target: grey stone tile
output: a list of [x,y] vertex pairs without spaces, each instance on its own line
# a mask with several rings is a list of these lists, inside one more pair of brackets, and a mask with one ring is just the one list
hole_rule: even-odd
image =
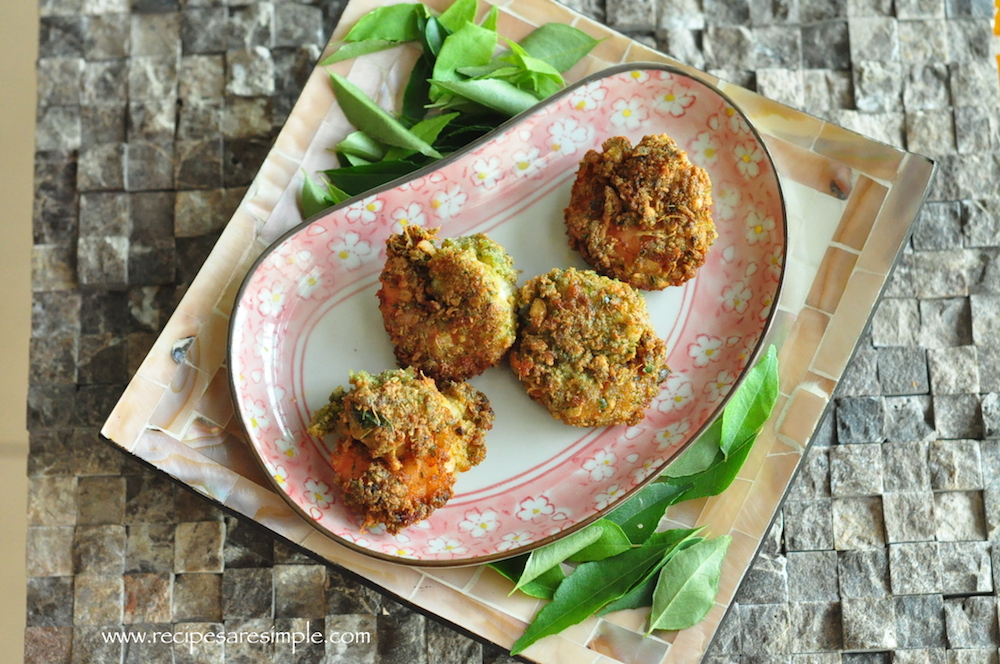
[[980,388],[977,351],[975,346],[964,346],[945,349],[935,349],[928,351],[928,364],[930,373],[931,389],[935,395],[949,394],[978,393]]
[[942,542],[939,546],[943,572],[942,577],[942,592],[946,595],[962,595],[993,592],[992,568],[989,542]]
[[226,620],[225,627],[227,634],[240,634],[243,638],[233,639],[226,638],[225,649],[225,661],[229,664],[272,664],[275,650],[284,644],[276,644],[270,640],[258,639],[255,644],[249,641],[251,634],[266,635],[274,631],[274,620],[270,618]]
[[124,478],[119,477],[108,477],[96,476],[80,478],[77,485],[77,517],[76,522],[81,525],[121,524],[124,514],[125,490]]
[[948,658],[949,664],[996,664],[998,661],[998,653],[996,649],[990,648],[969,648],[965,649],[956,649],[948,651]]
[[29,369],[29,384],[34,385],[57,384],[71,384],[77,382],[77,340],[63,337],[54,339],[34,338],[29,341],[29,352],[32,359],[32,364]]
[[226,40],[228,25],[228,12],[225,6],[197,6],[187,5],[181,14],[180,36],[184,55],[220,53],[225,52],[227,45]]
[[798,69],[772,67],[757,69],[757,91],[766,97],[794,108],[803,109],[805,102],[802,71]]
[[72,476],[68,477],[46,477],[28,477],[27,522],[29,526],[71,526],[77,523],[77,478]]
[[932,493],[927,491],[918,492],[889,492],[882,496],[886,535],[888,543],[930,541],[936,537],[936,523],[934,517],[934,498]]
[[75,625],[73,629],[71,664],[89,664],[93,662],[116,662],[121,661],[123,645],[112,641],[107,641],[100,635],[110,629],[117,629],[118,625]]
[[703,4],[705,15],[713,17],[710,23],[721,25],[745,25],[750,23],[750,12],[749,3],[745,0],[737,0],[734,2],[726,2],[722,0],[704,0]]
[[713,24],[706,27],[703,37],[703,45],[706,68],[756,69],[754,36],[751,30],[741,25],[728,26],[720,24]]
[[101,192],[99,193],[85,193],[80,196],[80,235],[85,236],[128,236],[131,228],[130,202],[128,196],[120,192]]
[[995,439],[1000,438],[1000,394],[993,392],[982,395],[982,399],[980,404],[983,421],[983,434],[986,439]]
[[82,57],[84,47],[85,21],[83,16],[44,16],[39,19],[38,30],[38,55],[43,58],[66,57]]
[[224,560],[225,568],[268,567],[274,563],[272,539],[262,536],[259,530],[254,527],[241,523],[237,518],[225,516],[226,534],[224,545]]
[[844,599],[841,603],[843,627],[843,641],[845,650],[888,650],[896,647],[897,640],[893,600],[887,596],[883,598],[870,598]]
[[952,109],[948,108],[943,109],[907,111],[906,116],[907,141],[906,145],[908,150],[929,156],[935,156],[954,153],[957,149],[954,121]]
[[133,14],[131,22],[131,56],[149,56],[169,58],[179,56],[181,47],[180,30],[181,21],[179,12],[169,12],[154,14]]
[[428,662],[453,662],[457,664],[482,664],[482,645],[478,642],[432,620],[428,620],[425,629],[426,636],[427,658]]
[[[158,637],[154,642],[153,632],[172,632],[173,626],[167,623],[141,623],[122,626],[123,631],[131,642],[125,644],[122,659],[122,664],[174,664],[173,644]],[[142,643],[137,641],[143,639]]]
[[1000,487],[994,479],[982,493],[983,499],[984,515],[986,530],[986,539],[991,542],[1000,541]]
[[932,200],[985,198],[996,198],[1000,192],[1000,186],[996,179],[999,170],[996,153],[990,152],[977,152],[961,155],[941,155],[939,161],[939,172],[945,177],[944,181],[935,179],[930,196]]
[[79,149],[81,145],[81,126],[79,106],[50,106],[39,108],[36,118],[36,127],[35,144],[37,150],[44,150],[65,152]]
[[641,0],[634,2],[626,2],[619,0],[606,0],[608,26],[618,30],[642,30],[656,24],[656,4],[650,0]]
[[26,584],[26,626],[31,627],[37,626],[44,627],[66,626],[73,624],[74,577],[50,577],[28,578]]
[[127,526],[126,555],[125,572],[173,572],[174,538],[175,526],[171,524],[136,523]]
[[799,71],[802,66],[802,44],[800,28],[796,25],[770,25],[772,26],[754,28],[755,53],[754,57],[757,69],[775,68]]
[[985,19],[969,18],[971,19],[954,19],[947,22],[949,42],[949,54],[952,62],[987,61],[990,57],[990,43],[992,35],[992,21]]
[[271,569],[266,568],[238,568],[224,570],[222,585],[222,614],[224,618],[269,618],[273,615],[274,605],[274,588]]
[[877,445],[840,445],[830,449],[830,484],[832,497],[872,496],[883,492],[882,450]]
[[229,188],[244,187],[250,184],[271,147],[271,139],[253,138],[240,138],[225,141],[223,160],[224,165],[223,186]]
[[995,597],[973,596],[975,597],[949,599],[944,602],[945,610],[946,626],[949,645],[954,648],[996,647],[1000,641],[996,614],[997,606]]
[[266,48],[258,46],[250,49],[231,50],[226,52],[226,94],[245,97],[268,96],[274,93],[274,63],[270,53]]
[[812,445],[805,454],[798,473],[792,481],[789,489],[788,500],[808,500],[830,496],[829,453],[829,448]]
[[894,598],[896,622],[897,646],[901,648],[943,648],[947,645],[945,625],[943,597],[939,594],[901,596]]
[[771,604],[769,605],[739,605],[740,620],[742,633],[743,653],[747,655],[777,655],[791,653],[793,637],[789,604]]
[[878,372],[877,365],[877,350],[872,348],[860,347],[845,370],[841,380],[838,384],[836,393],[837,397],[862,396],[876,396],[882,393],[877,379]]
[[273,570],[275,617],[323,618],[327,613],[326,598],[326,568],[320,565],[275,565]]
[[[181,59],[178,74],[178,94],[185,104],[190,103],[204,102],[210,99],[220,99],[224,96],[225,80],[225,59],[223,55],[186,55]],[[208,32],[201,28],[199,32]]]
[[[302,634],[303,642],[295,648],[293,653],[290,644],[275,644],[273,664],[316,664],[323,663],[326,655],[326,629],[325,620],[289,619],[274,619],[274,625],[275,631]],[[374,638],[375,634],[370,634],[370,638]]]
[[77,276],[81,285],[97,287],[114,288],[124,287],[128,282],[127,261],[129,242],[127,237],[117,236],[103,236],[101,237],[81,237],[77,244]]
[[72,576],[73,572],[73,542],[75,529],[71,526],[34,526],[27,528],[26,537],[26,575],[32,577]]
[[326,601],[328,614],[369,614],[374,615],[380,612],[382,595],[368,587],[363,585],[339,570],[331,567],[327,569]]
[[884,112],[899,109],[902,102],[903,89],[902,66],[898,61],[870,61],[865,60],[852,63],[853,80],[855,103],[858,110],[868,112]]
[[871,396],[869,397],[848,397],[837,399],[836,403],[837,433],[837,439],[840,444],[861,443],[875,443],[882,442],[885,438],[885,402],[882,397]]
[[920,326],[919,339],[913,343],[900,345],[918,345],[928,348],[940,348],[973,344],[972,311],[969,298],[942,298],[931,300],[923,300],[919,302]]
[[928,457],[931,475],[932,487],[939,491],[958,491],[984,488],[981,470],[980,447],[977,440],[946,440],[931,442]]
[[279,47],[288,47],[295,48],[305,44],[315,44],[321,46],[325,44],[322,13],[319,8],[295,4],[277,4],[275,8],[275,23],[274,46]]
[[116,625],[122,623],[124,606],[123,579],[121,575],[101,575],[82,574],[74,576],[73,625]]
[[922,395],[885,397],[886,415],[885,436],[887,441],[894,442],[914,442],[930,440],[936,436],[935,424],[931,397]]
[[840,598],[838,580],[838,554],[834,551],[809,551],[805,552],[788,552],[787,557],[787,569],[788,599],[793,602],[822,602],[835,601]]
[[977,345],[986,345],[994,342],[1000,334],[1000,295],[987,295],[983,294],[970,296],[973,339]]
[[[223,664],[225,660],[225,633],[224,626],[216,622],[185,622],[175,625],[174,630],[173,648],[174,664]],[[216,635],[211,637],[206,636],[209,634]]]
[[859,549],[881,547],[885,546],[881,496],[842,498],[833,498],[832,503],[833,533],[835,548],[839,550]]
[[892,653],[893,663],[904,664],[947,664],[948,658],[946,649],[942,648],[919,649],[911,649],[897,650]]
[[939,541],[981,541],[986,539],[986,528],[982,492],[978,491],[939,492],[935,494],[935,515],[937,523],[937,529],[936,536]]
[[949,73],[947,65],[939,62],[927,65],[913,65],[905,73],[903,100],[904,105],[908,111],[927,110],[938,110],[947,108],[951,102],[949,91]]
[[[817,114],[832,109],[841,109],[853,107],[853,85],[850,73],[843,71],[805,69],[803,73],[803,91],[804,107],[807,112]],[[804,47],[805,52],[809,51],[809,47]]]
[[48,475],[52,476],[61,475],[74,475],[74,469],[71,441],[72,429],[55,429],[29,432],[29,452],[27,462],[28,476]]
[[70,664],[72,641],[72,628],[67,626],[60,627],[30,626],[25,629],[24,636],[24,664]]
[[80,191],[111,191],[125,189],[125,171],[126,145],[121,143],[105,143],[86,146],[80,150],[78,177],[78,186]]
[[786,525],[785,532],[786,547],[790,551],[823,550],[833,549],[834,544],[832,518],[833,520],[832,503],[831,499],[818,499],[811,501],[797,502],[789,501],[785,503],[782,509],[784,521]]
[[840,650],[843,646],[843,633],[841,615],[841,603],[837,601],[827,601],[823,602],[793,602],[790,607],[791,624],[796,626],[792,644],[792,652],[819,652]]
[[996,239],[1000,234],[1000,221],[997,216],[1000,212],[1000,201],[995,200],[969,200],[961,202],[961,210],[965,245],[971,247],[995,247]]
[[120,575],[124,572],[126,548],[126,532],[123,525],[79,525],[75,530],[72,546],[73,573],[80,574]]
[[176,488],[173,482],[165,476],[157,475],[130,475],[126,479],[125,523],[132,524],[142,523],[171,524],[177,522],[173,511],[174,493]]
[[736,595],[735,601],[744,604],[788,603],[789,599],[788,586],[788,577],[785,557],[768,554],[759,554],[751,565]]
[[921,317],[920,304],[915,298],[885,298],[877,305],[872,321],[872,337],[874,346],[919,346],[919,333],[921,326]]
[[806,69],[823,69],[842,70],[849,69],[851,63],[850,58],[848,25],[846,20],[831,20],[802,25],[801,30],[803,64]]
[[902,20],[897,23],[900,43],[901,59],[906,62],[916,64],[926,64],[934,62],[947,62],[949,58],[948,53],[948,41],[946,21],[939,19],[927,20]]
[[994,60],[985,59],[956,63],[949,66],[951,94],[956,106],[964,106],[967,101],[972,101],[969,105],[979,106],[990,109],[995,113],[1000,103],[1000,95],[996,86],[997,74],[997,66]]
[[223,169],[222,160],[223,144],[221,138],[184,141],[176,141],[174,148],[175,169],[174,173],[175,183],[178,189],[211,189],[221,187]]
[[899,59],[899,40],[896,20],[888,17],[867,17],[863,18],[849,18],[849,29],[850,51],[852,62],[869,61],[895,61]]
[[[76,391],[73,385],[30,385],[28,391],[27,422],[29,429],[55,427],[72,426],[72,410],[75,406]],[[58,525],[42,523],[37,525]],[[29,511],[31,505],[29,495]]]
[[978,154],[983,152],[994,151],[1000,146],[1000,122],[994,110],[977,106],[960,106],[954,109],[954,120],[957,149],[960,154]]
[[[402,656],[398,661],[409,661],[421,663],[426,661],[426,654],[421,648],[423,637],[423,622],[414,613],[408,618],[394,624],[389,621],[378,621],[375,616],[364,614],[329,615],[325,621],[326,634],[325,661],[331,664],[374,664],[381,661],[393,661],[392,657],[398,654]],[[331,638],[335,634],[339,635],[348,633],[368,634],[372,637],[367,642],[345,643],[343,637]],[[388,643],[383,644],[384,632]],[[383,622],[388,624],[383,632]]]
[[882,393],[886,395],[901,395],[926,394],[929,390],[927,354],[923,349],[912,347],[883,347],[877,349],[878,369],[878,378]]
[[177,101],[175,97],[169,96],[160,99],[132,102],[128,103],[128,122],[127,141],[144,141],[161,142],[172,140],[176,132],[176,119]]
[[83,51],[86,58],[91,61],[129,57],[131,49],[131,34],[130,16],[126,13],[115,14],[93,15],[89,16],[86,24]]
[[174,498],[174,511],[179,521],[208,521],[213,520],[224,521],[224,513],[204,496],[192,489],[179,488],[176,492]]
[[125,603],[123,620],[127,624],[154,623],[165,623],[170,621],[172,616],[171,601],[172,575],[165,573],[137,573],[124,575],[124,585]]
[[82,81],[83,70],[85,65],[83,58],[61,58],[40,58],[36,66],[38,103],[42,105],[67,106],[77,105],[81,103]]
[[939,437],[945,439],[974,438],[978,439],[983,437],[983,424],[980,405],[980,398],[978,394],[957,394],[933,396],[934,418],[935,428]]
[[174,146],[172,141],[136,139],[128,142],[127,173],[127,190],[131,192],[155,190],[168,190],[174,188]]
[[175,535],[174,571],[178,573],[199,572],[223,572],[223,556],[224,524],[218,521],[178,523]]
[[702,7],[702,2],[691,0],[662,0],[658,4],[658,27],[662,29],[674,29],[703,30],[706,24],[705,13]]
[[275,564],[297,564],[316,565],[316,560],[307,555],[305,551],[277,539],[273,541],[274,560]]
[[896,16],[900,19],[904,20],[938,18],[944,18],[945,14],[945,5],[944,0],[895,0]]
[[256,97],[230,97],[226,101],[222,117],[222,132],[224,137],[228,139],[239,138],[251,138],[269,134],[273,125],[273,103],[270,98]]
[[274,41],[274,7],[269,3],[252,3],[242,7],[230,9],[229,14],[229,21],[225,32],[227,49],[248,49],[261,48],[266,50],[272,48]]
[[221,587],[222,575],[209,573],[194,573],[190,574],[179,574],[174,577],[172,612],[174,622],[216,622],[221,620]]

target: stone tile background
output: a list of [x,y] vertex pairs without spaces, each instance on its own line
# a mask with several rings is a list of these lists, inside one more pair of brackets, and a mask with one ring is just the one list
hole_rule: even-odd
[[[342,9],[343,0],[41,0],[33,232],[33,306],[28,421],[30,436],[26,662],[506,662],[509,658],[358,584],[229,516],[98,440],[99,427],[212,246],[260,164]],[[573,7],[687,62],[796,107],[938,160],[940,169],[932,196],[791,493],[708,657],[712,662],[870,664],[887,661],[998,664],[1000,563],[1000,107],[992,38],[993,3],[982,0],[573,0]],[[267,648],[108,644],[102,630],[205,632],[303,629],[372,632],[368,647]]]

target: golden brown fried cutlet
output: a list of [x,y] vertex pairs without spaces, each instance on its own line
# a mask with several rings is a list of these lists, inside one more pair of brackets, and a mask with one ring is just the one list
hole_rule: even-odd
[[572,190],[570,203],[564,213],[570,245],[597,271],[643,289],[657,290],[688,281],[705,261],[707,253],[717,236],[711,213],[713,203],[711,182],[705,170],[691,163],[686,154],[668,135],[647,135],[634,148],[626,137],[613,137],[602,143],[603,152],[589,150],[581,162]]
[[394,346],[396,357],[401,366],[413,366],[434,379],[457,381],[466,380],[498,364],[514,341],[516,334],[516,275],[512,260],[500,246],[483,234],[435,241],[437,229],[429,230],[411,226],[387,239],[387,261],[380,277],[381,285],[378,295],[385,328]]
[[644,301],[635,289],[619,281],[588,271],[554,269],[529,281],[521,289],[520,334],[509,358],[510,364],[531,398],[541,404],[556,418],[574,426],[604,426],[616,424],[637,424],[669,372],[666,362],[666,346],[652,328]]
[[334,435],[338,438],[330,462],[347,505],[363,516],[362,530],[382,523],[391,534],[424,519],[451,497],[456,476],[485,459],[485,434],[492,426],[494,414],[485,395],[466,383],[450,383],[439,389],[433,380],[409,368],[386,371],[376,376],[363,372],[352,373],[351,389],[337,388],[330,397],[330,402],[316,413],[308,430],[314,436]]

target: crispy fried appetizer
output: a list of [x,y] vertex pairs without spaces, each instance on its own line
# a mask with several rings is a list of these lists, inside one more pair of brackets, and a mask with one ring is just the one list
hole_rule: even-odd
[[547,408],[554,417],[574,426],[604,426],[616,424],[637,424],[669,372],[666,362],[666,345],[652,329],[644,300],[635,289],[621,282],[595,273],[571,269],[556,269],[529,281],[521,289],[520,334],[508,360],[531,398]]
[[603,152],[589,150],[581,162],[572,190],[570,203],[564,213],[570,245],[597,271],[643,289],[658,290],[688,281],[705,261],[708,250],[718,236],[711,215],[712,206],[711,183],[705,170],[691,163],[686,153],[668,135],[645,136],[634,148],[625,137],[613,137],[602,143]]
[[410,226],[387,240],[387,260],[380,278],[379,302],[386,330],[395,348],[395,354],[401,366],[413,366],[436,380],[463,381],[499,363],[514,341],[516,333],[516,275],[512,260],[500,246],[482,234],[443,240],[439,245],[435,239],[436,231]]
[[330,397],[330,402],[316,413],[307,432],[319,437],[332,433],[338,438],[330,462],[347,505],[363,516],[362,530],[383,523],[389,533],[394,533],[427,517],[450,499],[457,474],[479,464],[485,457],[485,434],[492,426],[494,414],[485,395],[466,383],[452,383],[439,390],[433,380],[408,368],[386,371],[376,376],[363,372],[351,373],[351,390],[338,387]]

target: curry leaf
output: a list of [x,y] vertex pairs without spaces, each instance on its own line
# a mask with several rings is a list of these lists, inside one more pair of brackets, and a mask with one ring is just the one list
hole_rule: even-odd
[[301,198],[301,205],[304,218],[308,218],[324,210],[334,204],[333,200],[328,197],[325,189],[305,174]]
[[658,573],[676,552],[704,540],[696,534],[703,529],[685,529],[669,531],[677,534],[677,543],[646,574],[644,578],[630,589],[627,593],[602,608],[597,615],[603,615],[616,611],[651,606],[653,598],[654,591],[658,581]]
[[337,101],[348,120],[358,129],[386,144],[411,149],[424,155],[438,158],[442,156],[430,145],[416,136],[364,94],[357,86],[338,74],[331,72],[331,81]]
[[435,17],[430,17],[422,22],[423,28],[421,39],[425,53],[429,53],[434,58],[436,58],[441,49],[443,43],[445,39],[450,33]]
[[[522,585],[520,591],[530,596],[542,599],[552,599],[555,591],[566,576],[561,567],[556,565],[529,582]],[[516,584],[523,571],[528,556],[524,555],[492,563],[487,565]]]
[[667,507],[675,502],[677,497],[684,493],[687,487],[653,483],[647,486],[606,515],[605,519],[617,523],[632,543],[641,545],[654,533]]
[[541,638],[558,632],[585,619],[604,605],[624,595],[633,585],[644,577],[646,573],[675,543],[674,536],[667,533],[656,533],[643,545],[602,561],[583,563],[559,585],[551,602],[541,609],[527,629],[512,647],[511,654],[516,655]]
[[705,541],[679,552],[662,568],[653,597],[653,607],[647,635],[655,629],[674,630],[684,629],[700,622],[712,607],[717,593],[722,563],[732,538],[728,535]]
[[436,84],[439,81],[457,81],[462,79],[456,70],[461,66],[475,66],[484,65],[490,61],[497,42],[497,33],[470,22],[446,38],[437,56],[433,70],[430,98],[435,101],[440,98],[442,92]]
[[430,79],[433,69],[433,62],[426,56],[422,56],[416,61],[405,89],[402,104],[402,116],[412,123],[417,122],[425,117],[427,113],[426,105],[430,103]]
[[360,42],[368,40],[386,40],[396,42],[404,42],[418,39],[420,35],[419,26],[419,18],[429,15],[426,8],[422,3],[403,3],[377,8],[363,15],[345,37],[345,42]]
[[697,440],[687,447],[676,460],[670,463],[664,471],[663,475],[670,478],[678,478],[691,476],[706,470],[719,458],[722,423],[721,418],[718,418]]
[[401,42],[386,40],[367,40],[360,42],[356,42],[344,43],[333,53],[322,61],[320,65],[325,66],[364,55],[395,47]]
[[477,9],[477,0],[457,0],[436,19],[449,31],[453,33],[459,30],[465,25],[474,21]]
[[386,155],[386,147],[368,135],[361,131],[355,131],[344,138],[336,147],[336,151],[357,156],[368,160],[369,162],[381,159]]
[[546,23],[532,32],[519,42],[520,46],[533,57],[550,64],[559,72],[564,72],[569,69],[590,52],[600,41],[573,27],[559,23]]
[[499,8],[495,5],[491,6],[491,7],[481,23],[482,27],[496,32],[497,28],[499,13]]
[[520,89],[513,85],[504,81],[495,79],[471,79],[464,81],[442,81],[432,80],[432,84],[438,85],[446,91],[459,98],[473,102],[485,108],[501,112],[509,116],[514,116],[534,106],[538,101],[533,95]]
[[769,417],[778,396],[778,380],[776,351],[774,346],[770,346],[763,359],[750,371],[726,406],[722,416],[720,447],[727,456],[740,443],[758,432]]
[[[460,114],[453,113],[437,115],[419,122],[409,129],[415,135],[428,143],[434,143],[443,129],[454,119]],[[413,150],[408,150],[401,148],[393,148],[385,153],[385,159],[390,160],[398,160],[414,154]]]
[[586,562],[602,560],[626,551],[632,548],[632,543],[619,525],[611,520],[602,519],[593,524],[601,528],[601,535],[596,541],[568,557],[568,562]]
[[367,165],[334,169],[323,171],[330,181],[338,188],[350,195],[358,195],[416,170],[420,165],[404,160],[396,161],[383,161]]
[[734,452],[699,475],[689,478],[682,478],[688,482],[686,490],[678,497],[677,502],[717,495],[729,487],[742,467],[753,446],[753,437],[738,447]]
[[598,522],[559,539],[547,545],[534,549],[530,554],[525,564],[524,569],[515,586],[514,590],[520,589],[522,585],[533,580],[546,571],[560,564],[574,554],[584,549],[598,540],[601,536],[603,531]]

